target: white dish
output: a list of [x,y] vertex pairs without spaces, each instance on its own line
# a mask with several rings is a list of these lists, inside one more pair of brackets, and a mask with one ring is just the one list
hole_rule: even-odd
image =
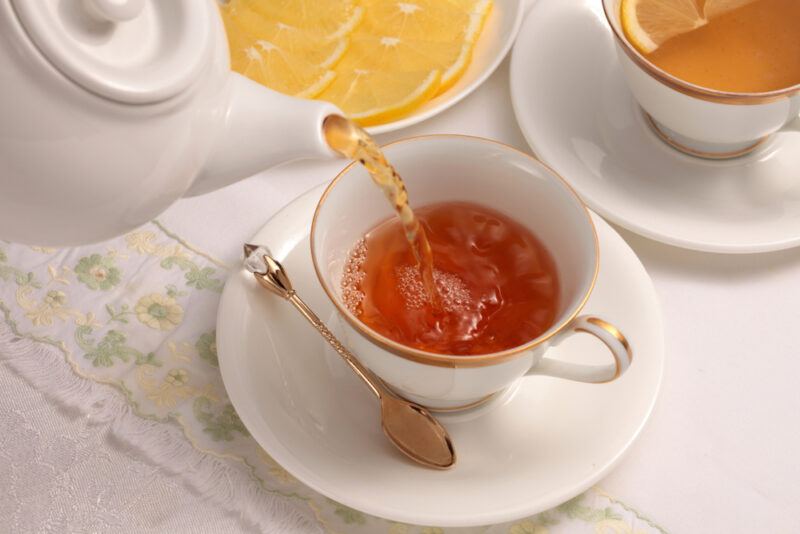
[[656,137],[627,87],[617,59],[612,35],[598,0],[539,0],[534,4],[523,25],[513,51],[510,72],[512,103],[521,129],[533,151],[571,183],[589,206],[610,220],[647,237],[681,247],[711,252],[752,253],[783,249],[800,245],[800,181],[796,180],[800,161],[800,134],[779,132],[749,156],[725,161],[709,161],[681,154]]
[[[402,522],[453,527],[492,524],[524,517],[552,507],[584,491],[613,468],[637,437],[652,410],[660,387],[664,354],[660,310],[650,278],[630,248],[605,222],[595,216],[602,254],[598,282],[585,310],[606,317],[625,331],[635,355],[627,374],[611,384],[589,385],[542,377],[525,377],[498,398],[476,411],[441,416],[455,443],[459,463],[445,473],[419,467],[398,454],[381,433],[377,403],[364,386],[290,305],[259,287],[251,275],[242,270],[229,278],[220,303],[217,326],[217,344],[222,376],[231,401],[253,437],[280,464],[305,484],[334,500],[367,513]],[[299,294],[333,327],[335,313],[313,273],[308,240],[311,217],[323,187],[318,187],[298,198],[269,221],[252,240],[269,247],[286,268]],[[606,362],[606,348],[588,336],[579,336],[552,350],[559,357],[582,363]]]
[[375,135],[390,132],[411,126],[434,116],[449,108],[470,94],[493,73],[510,49],[518,32],[524,13],[522,0],[494,0],[494,4],[476,44],[471,62],[461,78],[448,90],[432,99],[408,116],[392,122],[366,128],[370,134]]

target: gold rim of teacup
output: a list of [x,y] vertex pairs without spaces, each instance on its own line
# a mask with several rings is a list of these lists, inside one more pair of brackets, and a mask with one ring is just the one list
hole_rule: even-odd
[[359,334],[380,347],[404,359],[432,366],[452,368],[464,368],[490,366],[511,360],[544,343],[563,330],[574,320],[583,309],[595,286],[599,270],[599,241],[595,225],[587,206],[568,182],[557,172],[538,158],[501,142],[481,137],[457,134],[432,134],[405,138],[382,146],[382,148],[425,139],[465,139],[494,144],[517,153],[539,164],[555,178],[561,182],[581,207],[592,232],[594,243],[594,266],[590,284],[578,304],[568,315],[542,335],[522,345],[503,351],[478,355],[450,355],[428,352],[403,345],[376,332],[364,324],[340,303],[333,289],[329,287],[320,269],[314,246],[317,223],[320,212],[330,193],[341,179],[352,169],[356,162],[351,162],[332,180],[323,193],[314,212],[310,235],[310,244],[313,268],[319,281],[328,297],[343,317]]
[[614,14],[609,12],[610,8],[609,3],[617,6],[619,2],[601,0],[606,18],[614,36],[629,58],[649,75],[665,85],[685,95],[712,102],[734,105],[755,105],[773,102],[792,97],[800,92],[800,84],[781,89],[768,92],[754,93],[729,92],[712,89],[696,85],[681,79],[659,68],[644,57],[629,41],[615,22],[619,18]]

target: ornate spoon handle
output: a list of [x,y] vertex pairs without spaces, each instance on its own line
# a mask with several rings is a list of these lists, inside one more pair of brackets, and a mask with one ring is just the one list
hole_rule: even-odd
[[322,336],[331,346],[346,362],[359,377],[365,382],[376,397],[380,399],[384,393],[384,389],[371,374],[335,336],[311,309],[306,304],[297,294],[293,289],[287,299],[318,331]]

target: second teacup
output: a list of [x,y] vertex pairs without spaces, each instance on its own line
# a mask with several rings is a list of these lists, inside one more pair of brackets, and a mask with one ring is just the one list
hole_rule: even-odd
[[620,0],[603,0],[605,13],[615,37],[618,56],[626,81],[634,96],[646,113],[656,133],[665,141],[674,147],[691,155],[713,159],[724,159],[744,155],[755,149],[771,135],[785,128],[800,130],[800,84],[768,92],[754,93],[741,93],[721,91],[692,84],[665,71],[647,59],[627,39],[621,23]]

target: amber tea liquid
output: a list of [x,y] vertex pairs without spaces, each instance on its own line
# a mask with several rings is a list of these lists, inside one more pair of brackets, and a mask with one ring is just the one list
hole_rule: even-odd
[[346,305],[363,323],[387,337],[404,345],[429,352],[458,355],[487,354],[517,347],[539,336],[554,323],[559,307],[559,282],[553,259],[547,250],[529,230],[503,214],[477,204],[458,202],[447,202],[418,207],[415,212],[431,246],[434,265],[433,276],[441,303],[441,310],[435,309],[427,296],[413,255],[406,241],[402,224],[395,217],[383,222],[369,232],[356,246],[350,255],[342,285]]
[[[671,38],[654,51],[646,56],[653,64],[681,79],[700,86],[726,92],[757,93],[779,90],[800,84],[800,0],[755,0],[712,19],[697,29]],[[698,0],[698,6],[701,13],[705,0]]]

